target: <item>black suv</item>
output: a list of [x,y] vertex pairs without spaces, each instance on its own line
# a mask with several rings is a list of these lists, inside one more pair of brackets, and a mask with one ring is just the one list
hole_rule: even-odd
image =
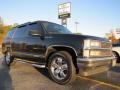
[[112,68],[112,63],[114,62],[114,58],[112,54],[111,45],[111,43],[107,40],[103,38],[96,37],[83,35],[76,35],[71,33],[68,29],[61,25],[50,22],[44,21],[36,21],[34,22],[29,22],[18,26],[9,31],[2,45],[2,49],[4,54],[4,59],[7,65],[10,66],[10,65],[13,61],[14,60],[18,60],[14,58],[20,58],[21,61],[29,63],[34,66],[41,68],[47,68],[52,79],[56,82],[60,84],[65,84],[70,83],[75,80],[76,74],[80,74],[81,75],[86,76],[102,72],[108,70],[111,66]]

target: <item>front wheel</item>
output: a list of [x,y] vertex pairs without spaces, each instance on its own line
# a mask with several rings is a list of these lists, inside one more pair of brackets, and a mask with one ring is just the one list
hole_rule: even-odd
[[7,51],[4,56],[4,60],[6,65],[9,66],[11,66],[9,65],[13,62],[13,58],[14,59],[9,51]]
[[71,55],[67,52],[65,51],[61,51],[54,53],[49,59],[48,67],[49,73],[51,77],[56,83],[61,84],[61,85],[70,83],[74,81],[76,77],[76,70],[74,64],[73,64]]

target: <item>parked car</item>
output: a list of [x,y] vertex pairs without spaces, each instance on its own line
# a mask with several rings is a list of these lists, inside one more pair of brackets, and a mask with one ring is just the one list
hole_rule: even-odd
[[112,48],[114,56],[116,57],[117,63],[120,63],[120,42],[113,44],[113,48]]
[[18,60],[13,58],[19,58],[22,60],[21,61],[29,63],[33,65],[34,66],[41,68],[47,68],[52,79],[53,80],[58,83],[63,85],[64,84],[70,83],[74,81],[76,77],[77,74],[84,75],[82,76],[87,76],[102,72],[107,70],[112,67],[112,63],[115,62],[114,58],[112,54],[111,43],[106,39],[92,36],[82,35],[76,35],[69,31],[68,29],[61,25],[55,23],[44,21],[37,21],[33,22],[29,22],[18,26],[9,31],[2,45],[3,52],[5,57],[4,58],[5,62],[9,67],[13,61],[14,60]]

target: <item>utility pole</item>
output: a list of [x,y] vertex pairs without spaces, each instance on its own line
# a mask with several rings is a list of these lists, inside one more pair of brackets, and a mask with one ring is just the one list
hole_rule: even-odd
[[76,22],[75,23],[76,29],[76,33],[78,33],[77,30],[77,25],[80,23]]

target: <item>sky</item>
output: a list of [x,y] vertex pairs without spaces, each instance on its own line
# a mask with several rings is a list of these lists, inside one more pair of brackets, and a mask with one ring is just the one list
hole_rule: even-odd
[[58,18],[58,5],[62,3],[69,2],[71,2],[71,18],[68,18],[68,26],[67,26],[72,32],[76,32],[75,22],[79,22],[77,30],[80,33],[87,35],[92,35],[101,37],[105,37],[105,33],[111,32],[109,31],[116,28],[120,28],[120,0],[0,0],[0,15],[3,19],[5,24],[8,25],[16,23],[20,23],[19,24],[31,21],[42,20],[49,21],[61,24],[61,20],[59,19]]

